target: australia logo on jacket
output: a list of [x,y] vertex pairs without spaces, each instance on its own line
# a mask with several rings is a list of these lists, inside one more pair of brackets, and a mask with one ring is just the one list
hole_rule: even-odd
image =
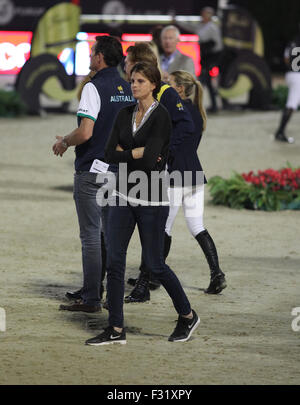
[[133,102],[136,100],[132,97],[134,96],[124,95],[112,95],[110,98],[110,102]]
[[177,107],[179,111],[183,111],[184,109],[182,103],[177,103],[176,106]]
[[121,85],[117,87],[118,91],[122,94],[124,94],[124,91],[122,86]]

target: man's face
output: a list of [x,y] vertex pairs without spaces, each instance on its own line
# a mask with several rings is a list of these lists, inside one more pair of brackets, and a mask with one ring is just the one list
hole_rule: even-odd
[[100,54],[95,54],[95,45],[97,44],[94,44],[91,49],[90,60],[90,64],[89,69],[92,71],[98,71],[99,62],[100,58]]
[[205,22],[209,22],[211,19],[213,14],[210,11],[204,10],[201,13],[201,15],[204,23]]
[[130,58],[130,54],[128,53],[125,58],[124,64],[125,63],[124,69],[126,74],[127,80],[130,81],[130,73],[132,68],[134,67],[135,63],[132,62]]
[[162,33],[161,39],[161,43],[163,50],[166,55],[170,55],[174,52],[175,52],[178,41],[177,34],[176,36],[176,32],[174,29],[170,29]]

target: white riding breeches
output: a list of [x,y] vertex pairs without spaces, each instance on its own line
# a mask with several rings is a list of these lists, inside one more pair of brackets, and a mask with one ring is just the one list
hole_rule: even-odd
[[182,205],[186,222],[189,230],[194,237],[204,230],[205,230],[203,223],[204,203],[204,184],[197,186],[192,186],[180,188],[179,187],[169,188],[168,191],[170,206],[169,215],[166,224],[165,232],[170,236],[174,222],[180,206]]
[[300,105],[300,72],[288,72],[285,77],[288,88],[288,96],[286,104],[286,108],[297,110]]

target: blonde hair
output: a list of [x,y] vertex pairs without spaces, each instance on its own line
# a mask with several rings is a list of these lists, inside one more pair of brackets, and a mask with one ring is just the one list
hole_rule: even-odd
[[80,83],[78,87],[77,97],[78,101],[80,101],[84,85],[91,81],[91,79],[95,76],[96,72],[92,71],[90,71],[88,75],[84,77],[82,81]]
[[185,95],[186,97],[191,99],[192,101],[197,107],[202,117],[203,121],[203,131],[206,129],[207,117],[205,109],[203,105],[203,88],[200,82],[196,80],[194,76],[188,72],[181,70],[177,70],[169,74],[174,77],[174,80],[177,86],[183,86]]

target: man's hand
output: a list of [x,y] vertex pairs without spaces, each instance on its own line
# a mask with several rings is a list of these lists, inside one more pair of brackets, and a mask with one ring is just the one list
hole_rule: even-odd
[[56,136],[57,141],[55,143],[52,148],[53,151],[56,156],[60,155],[62,157],[65,152],[68,148],[64,142],[62,136]]
[[116,151],[124,151],[124,149],[118,144],[116,147]]

